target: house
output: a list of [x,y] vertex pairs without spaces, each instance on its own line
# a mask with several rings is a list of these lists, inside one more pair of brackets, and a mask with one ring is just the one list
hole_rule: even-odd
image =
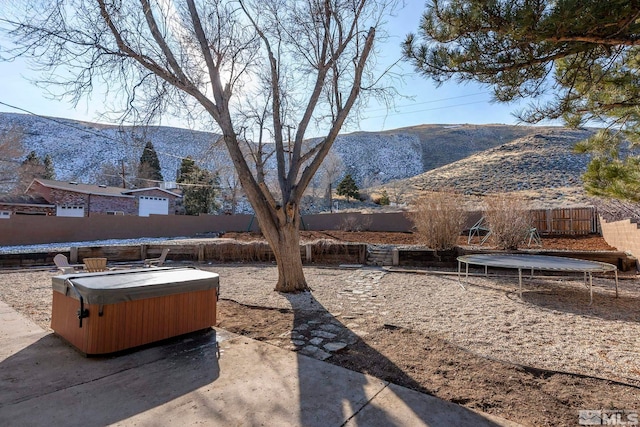
[[35,178],[25,192],[27,196],[42,203],[27,206],[23,203],[6,203],[0,200],[0,211],[4,212],[1,216],[7,217],[13,214],[29,214],[52,215],[70,217],[83,217],[102,214],[111,215],[128,215],[147,216],[151,214],[162,215],[171,215],[176,213],[176,201],[182,197],[178,194],[158,187],[134,189],[129,189],[99,185],[91,185],[74,182],[55,181]]

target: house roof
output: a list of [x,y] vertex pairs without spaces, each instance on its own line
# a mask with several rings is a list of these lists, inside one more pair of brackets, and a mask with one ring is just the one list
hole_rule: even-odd
[[146,188],[134,189],[129,189],[123,193],[128,194],[140,192],[152,190],[156,190],[161,191],[170,195],[172,195],[176,197],[183,197],[179,194],[159,187],[150,187]]
[[55,207],[55,205],[51,205],[47,200],[42,197],[38,195],[27,195],[24,194],[20,195],[0,195],[0,204],[4,205],[27,206],[52,207]]
[[124,188],[99,185],[82,184],[74,181],[70,182],[50,180],[35,178],[26,190],[28,192],[36,181],[44,187],[80,193],[86,194],[107,196],[131,198],[136,197],[132,193],[153,190],[159,190],[178,197],[181,196],[177,194],[157,187],[137,189],[133,190]]

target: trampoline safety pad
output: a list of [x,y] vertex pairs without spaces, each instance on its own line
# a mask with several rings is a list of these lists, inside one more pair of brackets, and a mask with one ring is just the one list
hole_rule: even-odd
[[617,267],[612,264],[602,262],[555,256],[520,254],[472,254],[458,257],[458,276],[460,281],[462,263],[465,264],[465,280],[468,280],[468,275],[469,265],[477,265],[485,267],[485,275],[486,277],[488,267],[514,269],[518,269],[519,285],[519,296],[522,297],[522,270],[530,270],[532,277],[535,270],[542,271],[573,272],[582,272],[585,276],[585,285],[588,274],[589,279],[590,305],[593,301],[592,288],[592,273],[597,273],[614,272],[615,276],[616,296],[618,298],[618,282]]

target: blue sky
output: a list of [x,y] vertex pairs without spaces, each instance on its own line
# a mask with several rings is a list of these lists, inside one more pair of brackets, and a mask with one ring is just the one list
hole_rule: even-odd
[[[388,110],[372,101],[362,114],[364,118],[359,124],[359,130],[353,127],[347,130],[381,131],[422,124],[438,123],[443,124],[456,124],[460,123],[481,124],[494,123],[513,124],[517,122],[511,113],[527,105],[526,103],[505,105],[491,102],[490,88],[472,84],[460,84],[450,82],[439,87],[429,80],[414,73],[412,67],[408,63],[401,62],[394,72],[405,75],[402,82],[398,82],[396,89],[407,98],[399,98],[396,102],[396,110]],[[37,73],[30,70],[25,60],[10,63],[0,62],[0,102],[21,108],[35,114],[89,121],[96,121],[102,107],[102,98],[98,93],[93,100],[84,100],[75,108],[69,103],[47,99],[46,92],[32,84],[29,80],[37,77]],[[406,34],[417,29],[423,7],[423,1],[409,0],[407,5],[388,21],[389,40],[381,48],[381,60],[390,65],[400,57],[400,45]],[[1,104],[0,111],[11,112],[24,112]],[[181,125],[173,121],[162,124]]]

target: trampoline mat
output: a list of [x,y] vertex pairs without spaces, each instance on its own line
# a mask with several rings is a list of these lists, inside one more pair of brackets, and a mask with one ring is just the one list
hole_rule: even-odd
[[573,272],[601,272],[614,271],[618,268],[611,264],[601,262],[562,257],[541,255],[515,254],[475,254],[458,257],[458,261],[468,264],[502,268],[527,269]]

